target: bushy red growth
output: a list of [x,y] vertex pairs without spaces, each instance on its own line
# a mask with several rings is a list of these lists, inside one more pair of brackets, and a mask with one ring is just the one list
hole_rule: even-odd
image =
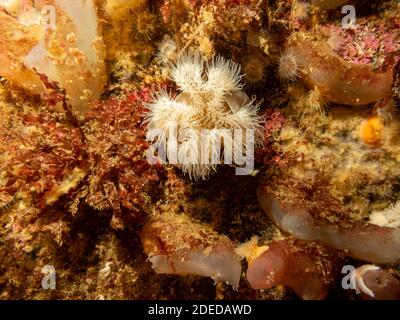
[[152,91],[149,87],[144,89],[111,98],[94,106],[92,110],[79,120],[73,114],[56,112],[51,103],[38,109],[20,110],[12,107],[0,120],[0,150],[2,157],[0,164],[1,175],[0,184],[0,209],[7,208],[17,194],[38,214],[47,206],[52,205],[64,195],[69,195],[63,200],[73,203],[74,214],[82,200],[92,207],[99,210],[111,210],[114,214],[113,226],[122,226],[121,216],[134,218],[145,211],[151,200],[152,193],[157,193],[156,186],[162,171],[161,166],[149,164],[146,159],[148,144],[145,139],[145,131],[141,124],[146,111],[144,103],[149,101]]
[[146,111],[144,103],[149,101],[151,93],[150,88],[145,88],[140,91],[130,93],[117,98],[111,98],[95,106],[92,111],[86,114],[82,128],[84,133],[87,145],[88,165],[90,169],[89,176],[89,189],[86,202],[93,207],[100,210],[112,209],[114,213],[114,225],[121,226],[121,220],[124,210],[129,212],[128,216],[135,217],[140,213],[144,211],[159,178],[161,167],[152,165],[147,162],[145,153],[148,147],[148,143],[145,139],[145,131],[141,125],[142,119]]
[[0,152],[3,158],[0,162],[1,180],[0,190],[2,198],[20,193],[30,198],[34,206],[40,209],[46,207],[46,199],[51,196],[51,190],[62,182],[72,169],[78,166],[82,159],[82,137],[79,129],[70,125],[65,116],[53,111],[46,107],[42,107],[38,110],[25,111],[15,108],[8,113],[4,112],[0,124]]

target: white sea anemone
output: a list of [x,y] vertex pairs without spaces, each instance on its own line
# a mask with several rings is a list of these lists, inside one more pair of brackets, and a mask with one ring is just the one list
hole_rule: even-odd
[[278,67],[278,75],[281,80],[286,81],[293,81],[297,79],[299,77],[300,67],[298,60],[296,57],[295,53],[291,50],[287,50],[283,52],[279,58]]
[[241,69],[239,64],[237,64],[230,60],[225,60],[223,57],[219,56],[212,60],[207,66],[207,85],[210,92],[214,92],[221,97],[227,94],[232,93],[237,93],[241,91],[244,85],[240,83],[242,76],[240,73]]
[[248,85],[253,86],[251,87],[256,87],[263,83],[265,77],[266,61],[265,57],[259,52],[253,52],[244,57],[242,64],[243,66],[243,70],[245,74],[244,79]]
[[158,47],[158,51],[155,58],[157,62],[163,65],[166,65],[174,62],[177,56],[177,46],[175,42],[169,35],[165,35],[162,40]]
[[170,70],[170,74],[172,79],[182,91],[190,95],[193,94],[197,94],[199,90],[198,89],[204,87],[204,80],[203,76],[204,66],[204,61],[200,55],[196,54],[183,54],[179,59],[177,63],[171,66]]
[[291,19],[294,20],[302,21],[307,19],[309,16],[311,8],[311,5],[308,3],[304,2],[300,0],[296,0],[293,5],[292,8],[291,15]]
[[[157,93],[152,102],[148,106],[149,112],[145,120],[149,134],[150,139],[154,138],[152,131],[157,130],[163,139],[176,135],[176,143],[169,143],[163,147],[167,151],[169,163],[176,164],[192,179],[206,178],[213,172],[219,163],[239,164],[237,160],[243,158],[243,152],[250,153],[252,146],[248,147],[246,139],[249,135],[248,131],[253,130],[256,139],[260,137],[262,131],[260,123],[261,119],[257,114],[258,106],[242,90],[240,66],[219,56],[207,62],[199,55],[184,53],[170,69],[170,77],[177,85],[180,92],[175,98],[164,91]],[[224,153],[223,160],[221,156],[222,148]]]

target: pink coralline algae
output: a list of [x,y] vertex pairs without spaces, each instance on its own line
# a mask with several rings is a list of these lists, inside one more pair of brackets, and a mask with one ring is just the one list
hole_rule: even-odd
[[383,64],[388,57],[392,54],[396,54],[400,48],[400,34],[395,26],[398,17],[389,17],[383,21],[381,20],[377,21],[360,17],[358,18],[354,29],[346,29],[336,25],[324,25],[317,28],[323,34],[328,37],[328,43],[342,58],[349,62],[360,64],[373,64],[378,67]]
[[266,136],[268,137],[272,136],[275,132],[282,128],[285,124],[285,118],[283,114],[280,110],[276,109],[269,109],[266,111],[265,118],[265,123],[264,127]]

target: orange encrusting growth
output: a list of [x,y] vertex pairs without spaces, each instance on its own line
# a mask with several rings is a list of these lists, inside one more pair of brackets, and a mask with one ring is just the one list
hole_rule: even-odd
[[371,118],[367,120],[362,124],[361,129],[360,135],[362,140],[365,144],[373,145],[377,145],[380,143],[382,130],[383,129],[383,125],[379,117],[371,117]]

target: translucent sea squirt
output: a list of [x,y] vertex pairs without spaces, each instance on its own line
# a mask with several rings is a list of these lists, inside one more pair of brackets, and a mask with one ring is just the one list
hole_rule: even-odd
[[331,250],[320,243],[295,241],[288,239],[282,240],[275,240],[268,244],[267,249],[257,256],[247,260],[249,264],[246,275],[248,281],[251,287],[255,289],[267,289],[279,285],[284,285],[290,288],[303,299],[324,299],[327,295],[330,285],[338,273],[338,256]]
[[199,224],[194,223],[186,217],[178,215],[168,214],[167,215],[153,219],[145,225],[142,231],[142,241],[144,249],[156,273],[182,275],[197,275],[206,277],[210,277],[216,282],[228,283],[238,289],[241,271],[240,259],[235,253],[233,243],[226,236],[220,235],[211,229]]
[[305,208],[288,208],[282,207],[278,201],[261,187],[258,191],[258,198],[261,206],[271,219],[276,224],[284,231],[290,234],[297,239],[306,240],[319,240],[336,249],[345,251],[347,255],[362,260],[375,263],[392,263],[400,261],[400,228],[385,227],[356,221],[352,227],[347,227],[330,223],[326,221],[316,221],[309,211]]
[[[56,0],[43,1],[47,5],[43,7],[35,4],[25,5],[6,12],[0,10],[0,76],[6,77],[18,86],[34,94],[46,93],[37,73],[44,74],[52,81],[58,82],[59,86],[64,89],[74,109],[83,112],[88,110],[92,101],[96,101],[102,93],[106,78],[106,73],[104,59],[104,47],[100,32],[95,2],[91,0],[84,1]],[[0,2],[0,9],[6,7]],[[42,10],[46,7],[50,10]],[[54,21],[49,23],[49,19]]]
[[296,59],[297,63],[300,67],[300,78],[312,89],[317,88],[322,95],[332,103],[355,106],[366,105],[390,98],[393,81],[393,71],[390,67],[385,71],[374,70],[372,65],[368,64],[357,64],[346,61],[342,58],[330,47],[326,41],[317,38],[313,35],[299,32],[293,34],[288,41],[286,51],[292,54]]

